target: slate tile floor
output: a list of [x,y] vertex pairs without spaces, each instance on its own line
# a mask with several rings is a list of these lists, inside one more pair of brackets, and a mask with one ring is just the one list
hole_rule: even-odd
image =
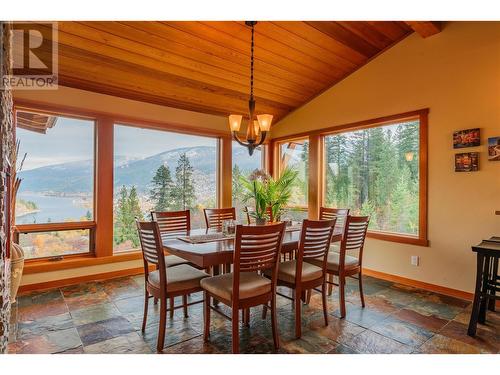
[[[303,306],[301,339],[294,339],[294,314],[289,300],[278,296],[278,316],[281,347],[278,353],[336,353],[340,354],[363,353],[500,353],[500,313],[489,313],[487,325],[479,325],[476,339],[465,335],[470,314],[470,302],[384,281],[365,276],[366,308],[361,308],[355,280],[350,282],[347,289],[347,319],[339,319],[338,296],[336,292],[328,298],[329,312],[329,326],[324,327],[320,294],[314,294],[309,305]],[[9,353],[151,353],[155,351],[159,320],[159,308],[150,302],[147,328],[144,334],[140,331],[143,311],[143,276],[136,276],[99,282],[94,282],[20,296],[13,312],[17,319],[9,346]],[[176,311],[173,319],[167,319],[167,332],[164,353],[228,353],[231,349],[230,322],[212,312],[211,338],[209,343],[203,343],[202,304],[189,307],[190,318],[185,319],[181,309]],[[240,329],[240,347],[242,353],[273,353],[269,313],[266,320],[261,320],[261,307],[251,310],[251,325]],[[191,296],[192,300],[201,298],[200,294]]]

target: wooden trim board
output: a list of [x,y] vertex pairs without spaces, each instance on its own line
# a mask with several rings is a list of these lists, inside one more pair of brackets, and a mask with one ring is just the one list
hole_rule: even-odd
[[121,262],[136,260],[142,259],[142,253],[139,251],[133,251],[120,254],[117,254],[110,256],[97,257],[92,255],[86,255],[70,257],[59,261],[52,261],[45,259],[41,259],[39,260],[35,259],[26,263],[23,273],[26,274],[31,274],[57,271],[61,270],[92,266]]
[[473,300],[473,293],[458,290],[433,284],[404,277],[396,275],[386,273],[370,269],[363,268],[363,275],[369,276],[380,279],[397,283],[408,286],[410,286],[429,291],[446,295],[466,300]]
[[127,276],[138,275],[144,273],[144,267],[138,267],[136,268],[120,270],[109,272],[90,275],[86,275],[64,279],[56,280],[38,283],[24,285],[20,286],[19,291],[20,294],[28,292],[37,291],[73,285],[85,282],[92,281],[99,281],[111,279],[121,277]]

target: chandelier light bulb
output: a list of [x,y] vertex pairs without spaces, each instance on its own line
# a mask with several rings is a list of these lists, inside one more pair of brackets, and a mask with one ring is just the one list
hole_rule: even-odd
[[260,130],[264,132],[265,131],[266,132],[270,130],[271,124],[272,123],[273,115],[267,114],[263,114],[261,115],[257,115],[257,118],[260,126]]
[[232,132],[238,132],[240,129],[242,119],[242,115],[230,115],[229,118],[229,125]]

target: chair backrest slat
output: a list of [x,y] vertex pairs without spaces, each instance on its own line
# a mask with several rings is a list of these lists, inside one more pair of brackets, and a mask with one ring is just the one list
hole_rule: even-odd
[[344,230],[347,217],[348,217],[350,211],[349,209],[333,208],[324,207],[320,207],[320,220],[329,220],[336,219],[336,228],[340,228]]
[[302,259],[320,258],[321,257],[325,258],[329,248],[336,220],[335,218],[331,220],[321,220],[317,221],[311,220],[304,220],[303,222],[297,257],[300,264]]
[[230,208],[214,209],[204,209],[205,220],[207,229],[215,228],[219,229],[222,228],[222,225],[225,220],[236,220],[236,212],[234,207]]
[[185,210],[183,211],[173,211],[169,212],[153,211],[151,213],[152,220],[157,222],[160,233],[162,240],[176,237],[180,235],[187,235],[191,228],[190,221],[190,210]]
[[236,228],[236,233],[234,259],[234,274],[242,272],[255,272],[276,267],[277,264],[284,232],[284,223],[262,226],[244,226],[238,225]]
[[348,216],[346,221],[344,234],[341,242],[340,251],[340,268],[343,269],[345,261],[346,251],[358,250],[358,264],[361,268],[363,252],[366,235],[369,223],[369,216]]
[[154,265],[160,269],[165,267],[163,252],[163,248],[161,242],[160,234],[158,226],[156,222],[143,222],[137,221],[136,223],[142,251],[144,263],[147,270],[149,264]]
[[[344,243],[346,250],[354,250],[361,249],[364,245],[364,243],[369,222],[369,217],[356,217],[350,216],[347,221],[346,226],[346,233]],[[360,219],[362,220],[355,220]]]

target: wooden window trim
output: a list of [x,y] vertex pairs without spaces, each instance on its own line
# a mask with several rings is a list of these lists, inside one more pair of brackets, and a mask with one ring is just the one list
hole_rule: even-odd
[[[14,233],[41,232],[53,230],[66,230],[89,229],[91,233],[91,247],[96,251],[83,254],[65,255],[62,260],[55,261],[44,258],[27,259],[24,270],[25,274],[54,271],[82,267],[141,259],[142,255],[140,250],[134,249],[125,252],[113,253],[113,215],[112,210],[106,209],[106,204],[113,201],[112,190],[109,189],[109,183],[102,183],[106,180],[113,179],[113,163],[114,125],[119,125],[191,135],[207,137],[217,139],[219,146],[225,138],[230,146],[231,132],[184,125],[177,123],[153,121],[138,117],[126,116],[115,113],[89,110],[63,105],[53,105],[41,102],[15,99],[13,113],[20,111],[27,111],[56,116],[61,116],[94,121],[94,221],[82,222],[31,224],[15,226]],[[223,179],[231,180],[231,175],[225,177],[223,171],[226,158],[219,157],[217,161],[218,178],[217,206],[221,206],[227,199],[231,200],[231,186],[223,188]],[[231,159],[228,164],[231,168]]]
[[80,255],[68,256],[59,261],[50,261],[46,259],[34,259],[31,261],[26,263],[23,273],[26,274],[30,274],[46,272],[50,272],[69,269],[107,264],[130,261],[143,259],[140,251],[132,251],[111,255],[113,256],[106,256],[98,257],[90,255]]
[[[272,160],[272,168],[275,178],[280,172],[280,145],[295,140],[309,139],[310,143],[309,174],[309,185],[319,182],[318,189],[308,189],[309,217],[313,219],[317,218],[317,210],[320,205],[324,205],[325,178],[324,143],[324,137],[330,135],[371,128],[414,119],[419,119],[419,236],[414,236],[397,233],[391,233],[375,231],[368,231],[368,237],[380,240],[422,246],[429,246],[428,233],[428,121],[429,107],[418,110],[371,119],[335,126],[315,130],[272,139],[271,142],[273,155]],[[315,142],[320,146],[320,150],[316,150]],[[311,159],[311,149],[316,154]]]
[[[269,155],[267,159],[270,166],[269,172],[273,178],[279,178],[282,171],[281,158],[281,145],[287,143],[295,141],[308,141],[310,147],[311,143],[311,136],[302,134],[300,136],[296,136],[284,137],[277,139],[272,139],[270,142],[269,151]],[[310,193],[311,181],[311,177],[309,173],[308,182],[308,197],[306,205],[289,205],[284,208],[289,208],[296,209],[300,211],[305,211],[309,212],[308,217],[313,218],[315,214],[311,215],[311,207],[313,212],[315,209],[311,204],[311,200],[315,198]],[[309,148],[309,157],[312,151]],[[309,171],[313,170],[310,166]]]
[[[14,242],[19,243],[19,234],[36,233],[56,231],[80,230],[89,230],[89,249],[87,253],[61,255],[65,258],[70,258],[84,256],[89,257],[95,257],[96,253],[96,231],[97,227],[96,223],[97,203],[97,165],[98,149],[97,145],[98,135],[98,121],[97,117],[87,113],[73,113],[54,111],[49,111],[44,108],[18,106],[15,102],[13,107],[14,129],[14,137],[17,137],[17,126],[16,122],[17,116],[17,112],[29,112],[61,117],[91,121],[93,122],[93,132],[94,136],[93,149],[93,189],[92,193],[93,221],[87,221],[59,222],[14,225],[13,232],[13,238]],[[48,262],[50,257],[39,257],[41,258],[25,259],[26,265],[37,261]],[[15,213],[10,214],[15,215]]]

